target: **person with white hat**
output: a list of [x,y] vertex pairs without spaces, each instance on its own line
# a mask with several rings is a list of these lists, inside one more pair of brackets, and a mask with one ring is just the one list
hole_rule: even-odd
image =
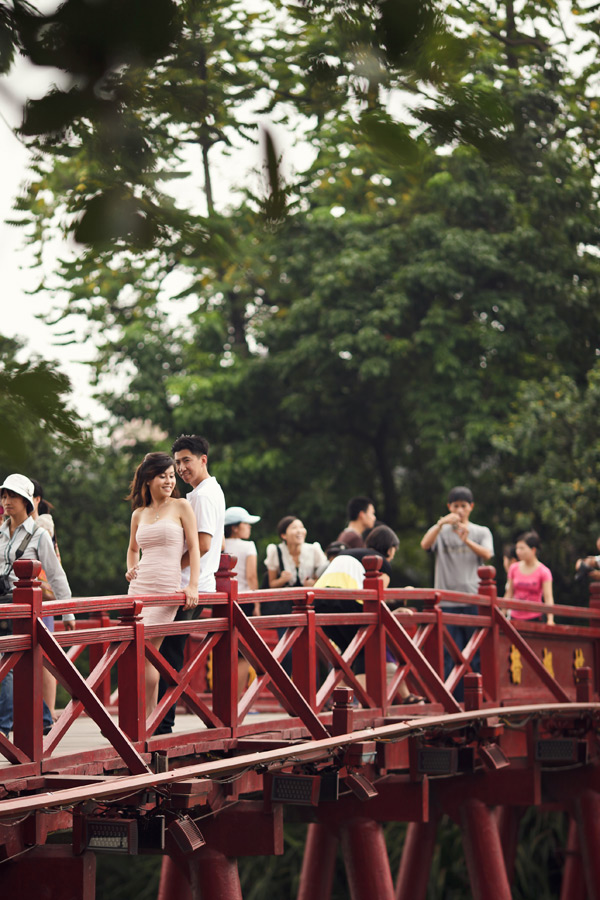
[[261,516],[251,515],[244,507],[230,507],[225,510],[224,527],[225,538],[224,543],[225,552],[237,557],[236,570],[239,593],[258,589],[257,563],[257,551],[255,543],[249,539],[252,525],[260,521]]
[[[8,476],[0,487],[0,498],[6,519],[0,527],[0,573],[2,584],[3,602],[10,602],[17,578],[13,570],[13,564],[16,559],[36,559],[40,561],[57,600],[67,600],[71,598],[71,592],[67,578],[54,550],[49,533],[43,528],[38,527],[32,516],[34,509],[34,483],[24,475],[15,473]],[[13,708],[12,669],[0,684],[0,730],[7,736],[12,728]],[[45,706],[44,730],[48,730],[52,723],[49,711]],[[74,615],[64,617],[65,628],[74,629]]]

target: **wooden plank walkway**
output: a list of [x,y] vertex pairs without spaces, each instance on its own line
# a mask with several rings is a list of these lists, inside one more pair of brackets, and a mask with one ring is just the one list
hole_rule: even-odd
[[[111,748],[111,742],[102,735],[96,723],[88,716],[80,715],[54,750],[52,757],[69,757],[92,750],[99,750]],[[186,714],[177,714],[173,734],[184,734],[206,730],[206,726],[197,716]],[[268,712],[249,713],[244,720],[245,725],[291,718],[284,712]],[[0,770],[10,767],[11,763],[0,754]],[[112,720],[117,724],[118,720],[117,715],[111,715]]]

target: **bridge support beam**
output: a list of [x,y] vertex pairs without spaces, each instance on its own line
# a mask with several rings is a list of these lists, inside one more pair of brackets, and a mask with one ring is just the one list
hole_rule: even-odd
[[44,845],[32,849],[21,857],[4,862],[0,867],[0,897],[17,897],[21,900],[39,900],[41,895],[47,900],[95,900],[96,857],[94,853],[87,851],[80,855],[74,855],[70,846],[60,845]]
[[331,895],[338,843],[338,838],[328,827],[320,823],[309,823],[308,828],[297,900],[329,900]]
[[566,856],[563,872],[560,900],[586,900],[586,891],[577,826],[575,819],[570,819]]
[[577,803],[577,815],[578,833],[588,898],[592,900],[600,900],[600,794],[591,790],[585,790],[579,797]]
[[424,823],[409,822],[406,835],[396,885],[396,900],[425,900],[427,892],[431,863],[436,844],[437,826],[437,821]]
[[175,853],[164,857],[159,885],[158,900],[243,900],[242,896],[236,859],[232,859],[215,849],[204,846],[194,852],[185,854]]
[[511,894],[496,817],[489,807],[477,799],[472,799],[466,801],[461,807],[461,827],[466,861],[470,879],[473,900],[511,900]]
[[182,867],[176,864],[171,856],[164,854],[162,861],[161,872],[158,891],[157,900],[192,900],[192,894],[189,880]]
[[496,816],[500,838],[502,846],[505,866],[509,883],[512,884],[514,873],[516,854],[518,843],[519,831],[519,827],[523,812],[522,809],[512,806],[501,806],[496,808]]
[[381,825],[371,819],[355,818],[344,824],[341,829],[342,847],[351,900],[371,900],[375,897],[379,900],[394,900],[394,889],[383,831]]

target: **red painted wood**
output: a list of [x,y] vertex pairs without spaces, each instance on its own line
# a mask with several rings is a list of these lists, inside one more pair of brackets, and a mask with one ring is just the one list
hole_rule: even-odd
[[228,857],[214,849],[205,846],[186,857],[188,867],[191,890],[194,900],[214,900],[243,900],[238,873],[237,861]]
[[184,869],[184,863],[180,867],[170,855],[163,855],[157,900],[193,900],[189,879]]
[[421,652],[415,646],[406,633],[403,627],[383,604],[381,608],[382,621],[386,629],[389,639],[395,646],[414,667],[419,669],[422,680],[426,685],[432,697],[442,703],[447,712],[458,712],[461,708],[453,696],[449,693],[440,677],[434,670]]
[[513,806],[503,805],[496,808],[496,815],[507,875],[510,885],[513,881],[516,856],[518,844],[519,828],[524,809]]
[[88,851],[76,857],[70,846],[48,845],[31,849],[23,856],[2,863],[0,875],[0,885],[3,897],[17,897],[21,900],[39,900],[41,896],[46,900],[95,900],[95,881],[96,859],[94,854]]
[[85,680],[79,672],[58,646],[53,637],[46,629],[39,629],[38,637],[45,652],[52,661],[62,684],[73,696],[77,696],[83,702],[87,712],[111,742],[132,773],[140,774],[149,770],[138,752],[121,729],[113,721],[95,694],[88,686]]
[[569,831],[561,887],[560,900],[586,900],[586,890],[577,825],[574,819],[570,818],[569,823]]
[[293,612],[297,614],[302,614],[305,618],[305,625],[294,645],[292,651],[292,677],[294,683],[310,705],[314,710],[316,703],[317,677],[317,650],[315,628],[314,592],[308,591],[305,597],[296,599]]
[[381,825],[373,820],[365,818],[356,818],[344,823],[340,832],[342,849],[350,893],[351,900],[394,900],[394,890],[387,851]]
[[540,680],[551,692],[554,697],[559,701],[568,701],[569,697],[562,687],[550,674],[541,661],[533,652],[528,644],[511,622],[504,617],[497,608],[494,613],[499,628],[509,637],[512,643],[516,646],[525,662],[531,667]]
[[380,572],[382,557],[365,557],[363,564],[365,569],[364,590],[375,590],[375,598],[365,597],[363,605],[364,614],[373,614],[376,618],[377,627],[372,631],[365,645],[365,667],[367,692],[373,699],[375,705],[383,709],[386,707],[387,698],[386,657],[386,637],[385,630],[382,626],[382,608],[385,604],[383,583]]
[[496,818],[491,809],[478,799],[467,799],[461,806],[461,828],[463,839],[463,844],[469,875],[473,900],[511,900],[511,893]]
[[234,621],[241,633],[247,646],[252,661],[256,668],[264,670],[270,677],[274,693],[291,709],[300,717],[315,738],[322,738],[327,736],[328,732],[312,709],[279,664],[273,657],[261,636],[236,604],[234,608]]
[[328,827],[318,823],[310,823],[308,827],[298,892],[296,900],[329,900],[331,895],[338,843],[338,838]]
[[142,741],[146,738],[145,691],[145,630],[141,615],[143,607],[141,600],[136,599],[130,612],[123,616],[122,623],[133,626],[133,638],[118,661],[119,707],[119,725],[123,732],[133,741]]
[[600,896],[600,794],[592,790],[587,790],[582,792],[576,803],[576,816],[578,828],[578,834],[586,886],[588,900],[599,900]]
[[41,569],[41,563],[33,560],[17,560],[14,565],[14,570],[19,579],[14,589],[13,598],[16,604],[28,604],[30,611],[27,619],[13,619],[13,632],[15,636],[27,636],[29,645],[28,651],[20,655],[14,667],[14,713],[13,742],[32,762],[41,760],[43,745],[42,650],[38,640],[38,630],[46,631],[45,626],[41,623],[42,595],[40,584],[35,580]]
[[396,900],[425,900],[427,893],[431,864],[435,848],[437,833],[437,821],[431,822],[412,822],[408,825],[396,883],[395,894]]

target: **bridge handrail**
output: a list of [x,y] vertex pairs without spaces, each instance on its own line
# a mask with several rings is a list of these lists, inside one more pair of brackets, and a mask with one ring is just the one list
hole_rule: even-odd
[[[82,710],[94,718],[132,772],[146,768],[140,752],[157,741],[151,734],[170,704],[182,696],[212,732],[235,734],[263,688],[268,686],[286,709],[315,739],[328,734],[322,715],[326,701],[342,679],[352,686],[362,707],[377,715],[390,715],[399,686],[407,679],[437,707],[453,713],[460,709],[451,691],[470,669],[478,649],[482,651],[484,703],[502,703],[499,675],[498,640],[504,634],[553,697],[564,703],[575,696],[575,676],[563,687],[527,641],[541,635],[545,643],[565,633],[564,628],[523,620],[507,621],[501,610],[512,607],[541,612],[539,604],[497,599],[492,567],[480,567],[480,592],[473,596],[453,592],[397,590],[383,591],[379,558],[365,558],[365,587],[363,591],[299,588],[239,594],[232,570],[235,560],[224,553],[215,594],[202,596],[203,618],[146,627],[140,617],[145,598],[130,597],[90,598],[42,604],[38,561],[20,560],[14,566],[19,579],[15,591],[16,603],[0,607],[13,620],[14,636],[0,639],[0,680],[13,666],[15,671],[15,743],[0,736],[0,752],[16,764],[41,766]],[[41,671],[44,658],[74,697],[44,743],[41,734]],[[193,658],[182,675],[173,672],[147,638],[178,633],[195,633],[198,643]],[[145,655],[166,677],[170,688],[158,707],[146,720],[143,695]],[[80,622],[77,631],[51,635],[41,623],[41,616],[75,609],[100,613],[99,623]],[[121,695],[117,727],[97,695],[99,685],[107,679],[113,665],[117,665]],[[248,619],[239,604],[264,598],[265,602],[293,599],[293,610],[289,614]],[[211,652],[215,677],[211,705],[189,687],[194,672],[205,662]],[[237,702],[237,658],[240,647],[257,669],[257,679]],[[355,599],[359,593],[364,608],[347,615],[319,611],[313,604],[324,598]],[[90,676],[85,680],[60,648],[69,648],[76,654],[86,645],[95,654]],[[458,650],[445,626],[458,619],[476,629],[465,650]],[[344,650],[335,647],[326,630],[337,623],[356,625],[356,632]],[[402,609],[392,612],[384,602],[389,599],[425,600],[425,608],[409,616]],[[465,617],[437,605],[441,598],[458,603],[465,595],[478,612]],[[596,622],[600,616],[597,607],[591,610],[555,606],[553,613],[579,611],[579,617]],[[149,595],[149,604],[179,604],[184,595]],[[320,688],[316,682],[317,659],[326,659],[332,667]],[[277,627],[287,629],[271,654],[264,638]],[[366,682],[359,682],[352,668],[359,653],[364,653]],[[598,641],[597,627],[577,628],[577,640]],[[293,679],[288,678],[280,663],[291,650]],[[444,679],[444,646],[453,660],[452,672]],[[397,661],[392,679],[386,674],[386,653]],[[108,614],[117,609],[123,613],[118,622],[111,622]],[[598,693],[598,673],[594,671],[593,692]],[[590,661],[598,655],[586,649]]]

